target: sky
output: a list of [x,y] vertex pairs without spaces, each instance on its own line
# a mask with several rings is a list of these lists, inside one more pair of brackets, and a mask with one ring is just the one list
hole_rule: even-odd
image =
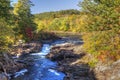
[[[80,8],[76,5],[82,0],[31,0],[34,5],[35,6],[31,7],[31,10],[33,14],[38,13],[48,12],[52,11],[56,11],[70,9],[75,9],[79,10]],[[17,0],[12,0],[13,2],[17,2]]]

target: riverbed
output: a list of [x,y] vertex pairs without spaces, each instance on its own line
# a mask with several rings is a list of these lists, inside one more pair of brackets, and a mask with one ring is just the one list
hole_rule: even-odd
[[32,53],[19,57],[19,62],[27,63],[27,65],[30,65],[25,69],[23,69],[18,72],[15,73],[11,80],[64,80],[65,76],[66,76],[65,74],[61,72],[56,70],[57,67],[59,67],[57,62],[55,60],[54,62],[46,58],[46,54],[47,56],[50,52],[50,50],[53,46],[64,45],[69,44],[67,43],[78,44],[82,42],[79,39],[73,38],[72,39],[67,37],[67,39],[65,36],[64,38],[57,40],[53,42],[47,42],[43,43],[43,45],[41,51],[37,53]]
[[57,44],[59,44],[65,41],[57,41],[51,44],[47,43],[49,44],[44,43],[46,44],[43,44],[42,49],[39,53],[33,53],[22,57],[21,60],[26,58],[26,60],[28,59],[32,59],[27,62],[30,64],[26,69],[22,69],[21,71],[15,73],[12,79],[10,80],[63,80],[65,76],[65,74],[54,69],[57,67],[57,63],[50,60],[44,57],[50,52],[50,50],[51,46]]

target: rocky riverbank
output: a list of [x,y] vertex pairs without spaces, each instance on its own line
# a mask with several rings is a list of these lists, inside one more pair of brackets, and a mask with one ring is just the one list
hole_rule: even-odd
[[64,45],[60,45],[52,47],[51,50],[51,51],[46,57],[54,61],[57,61],[59,67],[57,67],[57,71],[58,70],[65,73],[66,75],[67,76],[63,79],[66,80],[95,80],[94,74],[92,68],[89,67],[88,64],[81,61],[82,62],[78,62],[80,59],[86,55],[81,49],[82,49],[82,43],[78,45],[73,44],[69,43],[65,43]]
[[8,75],[8,73],[11,74],[13,74],[18,71],[26,67],[26,64],[23,63],[18,61],[17,59],[21,56],[27,54],[35,52],[33,53],[38,52],[39,52],[42,45],[40,44],[42,43],[36,42],[29,42],[31,43],[20,44],[22,45],[13,46],[13,47],[9,53],[5,52],[7,53],[3,52],[5,53],[1,53],[0,58],[0,80],[8,80],[10,76],[11,76],[13,75]]
[[96,66],[93,68],[92,68],[88,65],[89,59],[90,61],[93,57],[92,55],[84,53],[82,48],[82,44],[76,45],[77,44],[68,43],[64,43],[66,44],[56,45],[52,47],[50,52],[46,57],[52,60],[53,61],[57,61],[59,67],[57,67],[57,71],[58,70],[65,73],[66,74],[66,78],[65,76],[64,80],[120,80],[120,62],[119,60],[113,63],[108,65],[107,63],[106,65],[100,62],[96,63]]
[[[51,42],[57,39],[59,39],[61,38],[52,33],[46,32],[41,32],[40,34],[36,35],[35,34],[35,38],[34,41],[27,43],[23,43],[22,40],[20,40],[15,44],[17,45],[12,45],[12,47],[10,47],[9,51],[1,53],[0,51],[0,80],[7,80],[9,76],[10,76],[12,75],[8,75],[8,73],[13,74],[17,71],[22,70],[20,69],[24,68],[29,65],[29,62],[27,62],[33,60],[31,58],[27,59],[29,58],[25,58],[21,60],[20,57],[21,56],[26,56],[27,54],[40,52],[40,50],[42,46],[43,43],[46,43]],[[27,61],[26,63],[25,61],[26,59]]]
[[[10,75],[9,74],[15,73],[16,71],[19,71],[21,69],[25,67],[24,64],[16,62],[12,57],[10,54],[7,53],[2,53],[0,54],[0,80],[9,80]],[[8,73],[10,73],[8,74]]]
[[[64,41],[60,40],[62,43],[63,44],[59,44],[55,43],[52,47],[49,54],[46,57],[53,61],[57,61],[58,65],[58,67],[56,69],[66,74],[66,78],[65,76],[64,80],[120,80],[120,60],[117,61],[112,63],[113,64],[103,64],[103,63],[99,61],[94,68],[89,66],[89,61],[94,58],[93,56],[89,54],[84,52],[82,46],[83,42],[75,39],[75,41],[67,38],[66,37]],[[14,46],[13,50],[11,50],[11,54],[5,53],[1,53],[0,58],[0,80],[8,80],[9,76],[8,77],[7,73],[15,73],[17,71],[22,70],[20,69],[27,67],[25,66],[29,66],[29,62],[31,65],[31,60],[34,58],[27,58],[24,56],[30,53],[36,53],[40,51],[42,44],[39,42],[31,42],[29,43],[23,44],[18,46]],[[20,58],[19,59],[17,58],[23,55],[24,57],[24,58],[22,57],[22,62]],[[45,43],[48,43],[48,41],[48,40],[46,41],[44,40]],[[53,42],[49,42],[50,43],[52,43]]]
[[14,45],[11,52],[12,55],[16,55],[18,57],[22,55],[31,53],[35,53],[39,52],[42,46],[43,45],[39,42],[28,42],[30,43],[25,43],[18,45]]

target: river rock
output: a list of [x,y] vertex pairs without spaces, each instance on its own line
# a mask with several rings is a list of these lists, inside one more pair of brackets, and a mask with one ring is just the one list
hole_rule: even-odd
[[13,46],[13,51],[12,49],[11,54],[18,56],[16,57],[21,57],[19,56],[30,53],[35,53],[39,52],[42,46],[43,45],[39,42],[32,42],[28,43],[24,43],[20,45],[17,45]]
[[47,55],[46,57],[54,61],[57,61],[62,60],[66,58],[79,58],[79,55],[73,54],[73,50],[69,50],[61,49],[62,50],[54,51],[52,52]]
[[[51,51],[46,57],[54,61],[57,61],[59,67],[57,67],[57,71],[58,70],[65,73],[66,74],[66,78],[65,76],[64,80],[95,80],[95,78],[94,74],[92,70],[88,65],[89,64],[84,63],[78,64],[73,64],[71,63],[75,62],[80,59],[86,54],[84,53],[80,53],[83,51],[80,51],[80,49],[76,51],[77,50],[73,48],[81,48],[81,46],[71,45],[68,46],[56,46],[52,47]],[[78,53],[80,54],[77,54]]]

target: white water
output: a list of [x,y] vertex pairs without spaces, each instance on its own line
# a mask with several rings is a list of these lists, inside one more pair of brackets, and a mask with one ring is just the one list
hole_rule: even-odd
[[44,44],[42,48],[42,51],[38,53],[34,53],[30,55],[38,55],[43,56],[47,55],[50,51],[50,45],[48,44]]
[[65,74],[62,73],[55,70],[54,69],[56,66],[57,68],[57,63],[55,62],[50,61],[50,60],[45,58],[45,54],[46,56],[50,51],[51,46],[48,44],[44,44],[42,48],[41,52],[37,53],[34,53],[27,56],[30,57],[34,57],[34,63],[31,67],[30,65],[27,69],[24,69],[20,71],[15,73],[14,79],[11,80],[63,80],[63,79],[65,75]]
[[20,70],[22,71],[16,72],[14,77],[16,78],[17,77],[23,75],[27,72],[29,71],[26,69],[25,69]]

